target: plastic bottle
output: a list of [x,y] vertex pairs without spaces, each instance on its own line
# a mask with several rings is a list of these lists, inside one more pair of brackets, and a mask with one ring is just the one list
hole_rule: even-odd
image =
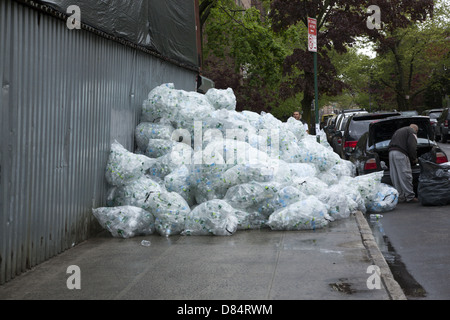
[[372,221],[376,221],[383,217],[383,215],[379,214],[370,214],[370,220]]

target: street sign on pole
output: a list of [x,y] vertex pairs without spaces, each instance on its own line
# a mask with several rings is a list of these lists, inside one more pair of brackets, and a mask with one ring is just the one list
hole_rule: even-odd
[[308,17],[308,51],[313,52],[314,58],[314,77],[315,99],[315,127],[312,131],[316,136],[317,141],[320,142],[320,136],[318,135],[319,131],[319,125],[318,102],[318,94],[317,71],[317,19]]
[[311,52],[317,52],[317,20],[313,18],[309,18],[308,16],[308,50]]

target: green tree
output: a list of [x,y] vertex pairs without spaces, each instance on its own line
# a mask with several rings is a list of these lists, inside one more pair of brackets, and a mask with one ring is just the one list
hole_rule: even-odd
[[[442,97],[445,93],[446,74],[445,69],[446,58],[450,50],[449,32],[450,28],[448,17],[448,6],[442,0],[442,5],[437,5],[433,15],[426,20],[390,31],[377,40],[377,50],[379,54],[375,62],[375,79],[393,95],[395,108],[399,110],[418,109],[425,105],[432,107],[437,104],[442,104]],[[425,99],[422,98],[425,92]]]
[[395,93],[397,110],[407,110],[412,108],[417,97],[425,91],[426,91],[430,83],[430,77],[434,72],[440,63],[442,56],[441,50],[445,44],[442,38],[442,33],[430,29],[420,30],[416,24],[407,28],[397,30],[392,34],[392,38],[388,38],[389,44],[385,44],[380,52],[376,69],[376,78],[384,85],[390,89]]
[[378,91],[373,78],[373,59],[365,54],[359,53],[356,47],[350,47],[346,53],[338,53],[332,50],[328,51],[328,56],[330,57],[332,64],[336,66],[337,77],[347,85],[339,96],[329,96],[323,93],[320,97],[320,105],[324,105],[335,104],[337,109],[346,108],[364,108],[369,111],[374,111],[380,109],[376,96]]
[[[318,32],[317,40],[318,44],[318,84],[320,93],[332,96],[343,92],[347,85],[338,77],[338,73],[328,54],[332,49],[338,53],[345,53],[348,47],[355,43],[356,38],[363,35],[368,35],[373,40],[382,43],[385,39],[385,34],[399,28],[408,26],[411,22],[424,20],[432,10],[433,6],[432,0],[330,0],[321,1],[313,0],[272,0],[270,16],[273,22],[272,27],[276,32],[288,29],[292,26],[302,25],[306,28],[308,16],[317,18]],[[310,119],[310,107],[314,97],[313,85],[314,81],[312,54],[306,50],[307,46],[306,41],[301,48],[295,49],[293,53],[285,58],[284,69],[285,74],[296,74],[287,86],[286,94],[293,96],[299,92],[303,92],[302,106],[306,119]],[[377,5],[380,9],[383,17],[381,30],[368,28],[367,19],[370,15],[367,11],[370,5]]]
[[208,17],[203,19],[204,23],[203,55],[204,59],[203,72],[206,76],[214,80],[217,88],[233,88],[237,97],[238,109],[247,109],[257,111],[270,111],[276,102],[277,90],[281,75],[281,66],[286,54],[282,42],[275,35],[269,25],[269,21],[265,15],[265,11],[262,12],[255,8],[244,10],[230,0],[219,0],[213,1],[205,0],[200,3],[204,13]]

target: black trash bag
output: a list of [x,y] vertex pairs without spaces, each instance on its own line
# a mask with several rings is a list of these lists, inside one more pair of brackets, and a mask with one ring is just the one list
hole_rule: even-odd
[[419,157],[422,158],[424,160],[429,161],[433,161],[434,159],[432,152],[428,152],[423,154]]
[[418,198],[421,204],[425,206],[441,206],[450,204],[450,165],[437,164],[420,157],[419,159],[420,169],[420,173],[418,185]]

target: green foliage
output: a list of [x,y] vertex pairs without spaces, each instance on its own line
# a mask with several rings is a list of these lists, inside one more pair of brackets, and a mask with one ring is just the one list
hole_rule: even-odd
[[328,105],[332,102],[342,109],[351,108],[364,108],[373,111],[381,109],[390,109],[385,105],[380,105],[376,98],[377,92],[373,75],[373,59],[366,55],[358,52],[355,47],[349,47],[347,52],[342,54],[330,50],[328,54],[331,58],[333,65],[337,67],[338,77],[349,87],[344,89],[341,95],[332,97],[323,94],[320,100],[320,105]]
[[271,113],[277,118],[283,121],[285,121],[292,115],[294,111],[298,111],[302,112],[301,107],[302,93],[298,93],[296,96],[290,97],[284,100],[280,99],[279,100],[276,105],[276,107],[272,108],[272,109]]
[[[448,95],[449,73],[449,4],[444,0],[436,0],[434,20],[425,20],[420,8],[429,10],[429,0],[421,0],[408,8],[406,0],[401,0],[398,12],[389,11],[392,2],[386,0],[378,1],[382,9],[383,29],[374,38],[373,33],[370,39],[377,42],[378,56],[374,59],[358,53],[352,46],[354,40],[368,30],[363,20],[360,26],[353,23],[370,1],[347,1],[354,4],[351,11],[344,10],[346,0],[322,2],[335,4],[324,9],[337,11],[322,16],[333,20],[323,22],[320,31],[321,37],[327,36],[320,47],[319,60],[319,105],[334,104],[343,108],[355,106],[373,110],[410,108],[407,104],[400,105],[407,95],[412,106],[435,103],[434,95]],[[236,5],[234,0],[200,0],[203,10],[203,71],[206,76],[214,80],[219,88],[232,87],[236,95],[239,109],[270,112],[280,119],[284,119],[312,99],[310,78],[312,59],[307,51],[307,32],[302,9],[296,0],[262,0],[262,12],[254,8],[244,10]],[[302,1],[308,11],[318,5],[314,0]],[[311,110],[305,106],[306,118]]]
[[[231,79],[240,78],[239,85],[247,88],[233,88],[237,93],[247,95],[238,97],[238,101],[247,101],[251,103],[250,97],[255,94],[255,88],[262,88],[261,93],[269,91],[276,92],[277,87],[280,80],[282,63],[287,53],[282,42],[275,36],[270,27],[268,19],[264,17],[258,9],[252,8],[245,10],[235,5],[234,1],[224,0],[218,0],[211,10],[203,31],[204,35],[203,56],[207,63],[205,69],[213,80],[219,75]],[[228,62],[228,68],[226,73],[214,71],[220,66],[210,57],[216,57]],[[221,82],[231,86],[232,81],[225,81],[221,78]],[[260,106],[260,110],[267,110],[269,106]],[[248,108],[255,109],[255,105]],[[264,97],[257,101],[263,101]],[[238,85],[234,82],[234,86]]]
[[[424,104],[434,108],[437,99],[430,99],[430,94],[439,94],[441,101],[444,94],[445,72],[446,56],[450,52],[449,29],[449,21],[447,16],[442,16],[445,11],[443,6],[437,9],[433,18],[395,30],[388,34],[384,42],[379,44],[379,54],[374,63],[374,75],[379,84],[384,87],[386,92],[390,92],[392,97],[391,101],[398,110],[417,109]],[[428,97],[422,95],[428,91]]]
[[450,42],[448,38],[450,34],[449,16],[450,3],[440,0],[435,2],[434,16],[422,21],[411,24],[406,27],[392,29],[390,32],[385,31],[385,36],[376,43],[378,50],[378,55],[372,59],[359,54],[350,49],[348,53],[341,55],[331,52],[333,64],[338,68],[338,76],[351,88],[344,91],[339,97],[321,98],[321,104],[336,100],[340,104],[350,104],[372,110],[388,110],[395,109],[399,110],[432,108],[441,106],[445,96],[450,92],[448,88],[450,73],[448,69],[450,65]]

